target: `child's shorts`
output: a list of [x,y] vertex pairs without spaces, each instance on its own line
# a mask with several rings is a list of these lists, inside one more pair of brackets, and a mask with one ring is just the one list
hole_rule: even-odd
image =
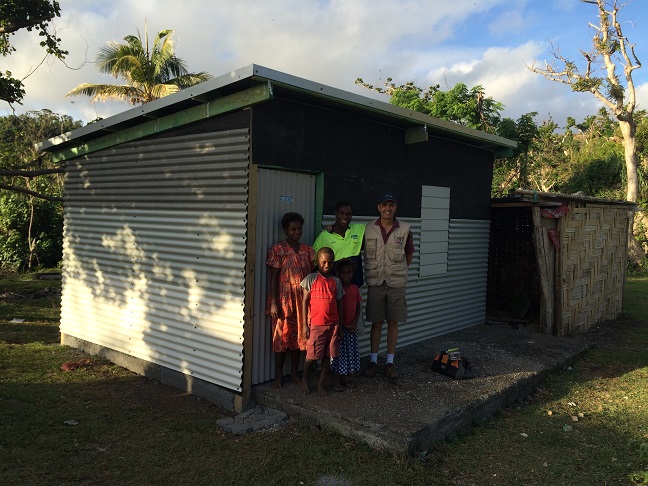
[[339,332],[337,324],[321,325],[315,325],[311,324],[309,338],[307,342],[306,353],[306,359],[313,360],[319,360],[328,357],[337,357],[339,350]]

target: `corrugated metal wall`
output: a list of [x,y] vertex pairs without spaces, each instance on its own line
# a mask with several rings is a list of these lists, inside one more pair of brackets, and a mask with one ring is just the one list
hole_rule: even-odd
[[[426,338],[444,334],[484,322],[485,317],[488,267],[489,220],[450,220],[449,229],[448,260],[448,274],[430,278],[419,278],[415,275],[417,262],[412,262],[407,292],[409,321],[399,331],[399,346],[419,341]],[[413,225],[413,231],[416,243],[418,228]]]
[[61,332],[234,390],[241,390],[243,335],[249,145],[248,129],[227,131],[128,143],[69,161],[66,185],[64,262]]
[[[404,346],[429,338],[472,326],[484,322],[485,317],[488,263],[489,220],[450,220],[449,229],[448,258],[448,269],[446,274],[427,277],[419,277],[420,220],[412,218],[399,218],[410,224],[416,250],[409,270],[407,291],[408,313],[408,321],[399,326],[398,347]],[[370,353],[369,340],[370,323],[365,323],[365,332],[360,339],[361,354],[365,355]],[[364,223],[375,221],[376,217],[353,216],[353,223]],[[386,333],[388,327],[384,324],[380,352],[386,352]],[[328,215],[323,218],[325,224],[335,220]],[[363,300],[366,300],[366,285],[363,292]]]
[[[274,355],[272,348],[271,326],[270,317],[265,315],[266,297],[268,289],[268,273],[266,265],[267,253],[271,245],[286,238],[280,223],[283,214],[290,211],[299,212],[305,219],[304,230],[301,242],[311,244],[314,239],[313,230],[313,218],[315,213],[316,195],[316,176],[308,174],[273,170],[260,168],[258,180],[258,210],[256,234],[256,256],[254,321],[252,385],[273,379],[275,374]],[[289,369],[288,357],[285,369]]]

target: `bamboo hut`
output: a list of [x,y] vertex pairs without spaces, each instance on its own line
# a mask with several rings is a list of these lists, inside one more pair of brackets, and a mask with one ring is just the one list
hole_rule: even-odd
[[488,318],[516,322],[537,322],[542,333],[564,336],[589,329],[599,322],[617,318],[622,311],[623,293],[627,260],[627,233],[634,203],[574,195],[519,190],[509,197],[492,200],[488,288]]

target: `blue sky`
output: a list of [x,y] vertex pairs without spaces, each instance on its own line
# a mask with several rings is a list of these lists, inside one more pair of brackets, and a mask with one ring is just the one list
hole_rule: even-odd
[[[17,113],[46,108],[87,122],[99,116],[104,118],[131,108],[126,103],[90,103],[88,97],[64,98],[65,93],[82,82],[115,82],[113,78],[97,74],[92,61],[100,46],[109,40],[120,40],[139,29],[143,33],[146,20],[150,34],[168,28],[176,30],[176,53],[188,62],[191,70],[220,75],[253,63],[357,93],[380,98],[378,94],[354,85],[357,77],[377,86],[389,76],[398,84],[413,81],[420,86],[439,84],[446,90],[461,81],[469,86],[482,85],[487,94],[506,105],[503,115],[514,119],[525,113],[538,111],[537,122],[551,117],[561,125],[569,115],[581,120],[601,107],[591,94],[572,93],[567,86],[549,81],[529,71],[525,65],[551,60],[551,42],[567,57],[578,59],[578,48],[588,50],[593,33],[586,24],[596,21],[596,8],[576,0],[456,0],[449,2],[429,0],[336,0],[322,1],[300,0],[111,0],[59,0],[63,15],[55,23],[64,48],[71,52],[65,64],[50,58],[25,80],[27,95],[23,106],[15,106]],[[626,36],[637,45],[636,52],[640,60],[648,64],[648,1],[630,0],[620,16]],[[22,78],[43,59],[36,34],[21,32],[12,38],[18,52],[0,60],[0,68]],[[640,108],[648,109],[648,66],[635,72]],[[3,105],[2,115],[10,113],[9,105]]]

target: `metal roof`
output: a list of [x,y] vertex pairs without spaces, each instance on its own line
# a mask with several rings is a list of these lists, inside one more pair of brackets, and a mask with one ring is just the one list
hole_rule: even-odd
[[510,206],[559,205],[567,201],[611,205],[619,205],[631,207],[637,204],[626,200],[617,200],[587,196],[581,193],[572,194],[556,193],[531,190],[517,189],[511,193],[508,197],[496,198],[491,199],[491,205],[497,207]]
[[405,129],[417,127],[426,131],[429,135],[453,140],[493,152],[498,157],[510,156],[517,142],[441,119],[405,109],[388,103],[352,93],[277,71],[258,65],[252,64],[157,100],[142,105],[105,119],[90,123],[83,127],[36,144],[37,149],[52,152],[73,148],[94,139],[111,134],[212,102],[221,98],[265,85],[269,91],[269,96],[304,102],[352,114]]
[[586,202],[606,204],[616,205],[635,206],[637,203],[625,200],[617,200],[587,196],[582,193],[568,194],[537,191],[532,190],[516,189],[515,194],[528,199],[537,200],[540,198],[551,200],[556,200],[582,202]]

